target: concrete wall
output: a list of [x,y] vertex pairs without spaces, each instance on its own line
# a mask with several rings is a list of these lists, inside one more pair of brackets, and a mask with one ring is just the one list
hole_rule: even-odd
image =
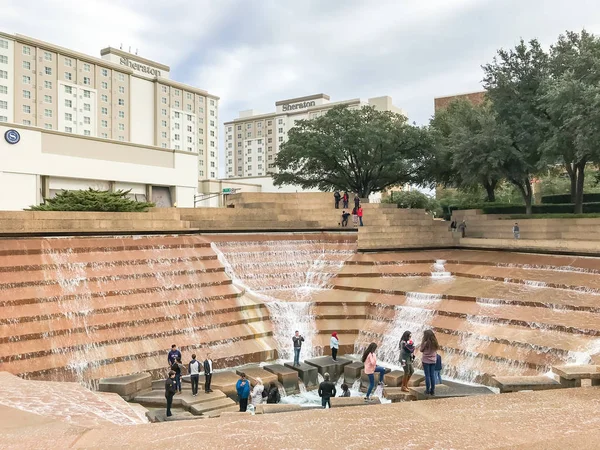
[[131,90],[130,101],[131,117],[136,119],[131,121],[130,127],[131,133],[131,141],[135,143],[152,146],[155,142],[154,138],[155,118],[154,120],[155,112],[154,84],[141,78],[131,77]]

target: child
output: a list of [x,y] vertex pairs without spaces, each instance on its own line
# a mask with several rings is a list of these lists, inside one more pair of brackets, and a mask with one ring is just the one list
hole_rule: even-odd
[[345,383],[343,383],[341,387],[342,391],[340,397],[350,397],[351,395],[348,385]]
[[442,370],[442,362],[440,354],[437,354],[436,358],[435,369],[434,367],[435,373],[435,377],[434,375],[435,383],[436,384],[442,384],[441,372]]

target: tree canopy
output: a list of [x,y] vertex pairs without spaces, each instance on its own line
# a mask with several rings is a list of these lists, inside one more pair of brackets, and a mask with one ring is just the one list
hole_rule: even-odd
[[356,192],[363,198],[392,186],[418,182],[419,167],[423,164],[433,145],[433,138],[427,129],[408,124],[405,116],[387,111],[379,111],[372,107],[353,109],[343,106],[336,106],[325,115],[309,120],[301,120],[288,132],[288,139],[282,146],[275,163],[280,172],[272,174],[275,185],[291,184],[309,188],[349,190]]
[[149,202],[138,202],[127,197],[131,190],[118,190],[113,192],[97,190],[90,188],[87,190],[61,191],[53,199],[45,199],[44,204],[29,207],[33,211],[86,211],[109,212],[144,212],[155,205]]

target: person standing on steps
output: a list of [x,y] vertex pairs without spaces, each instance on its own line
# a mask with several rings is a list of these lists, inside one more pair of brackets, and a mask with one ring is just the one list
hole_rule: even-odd
[[348,223],[348,219],[350,215],[346,210],[343,210],[342,215],[341,226],[343,227],[347,227]]
[[402,382],[401,391],[405,392],[409,391],[408,387],[408,383],[410,379],[414,372],[413,363],[415,356],[414,354],[415,350],[414,344],[412,340],[412,336],[410,331],[405,331],[402,336],[400,342],[400,361],[404,372]]
[[168,364],[170,368],[176,361],[177,359],[182,357],[181,353],[177,348],[176,344],[171,345],[171,349],[168,354]]
[[513,231],[514,239],[520,239],[520,228],[517,222],[516,221],[513,227]]
[[172,416],[171,408],[172,404],[173,398],[176,392],[176,385],[174,377],[175,377],[175,372],[171,370],[168,374],[168,377],[165,382],[165,390],[166,404],[166,416],[168,417]]
[[339,205],[341,197],[341,196],[338,190],[337,189],[334,193],[335,209],[339,209]]
[[435,395],[435,379],[434,374],[437,357],[437,350],[440,348],[436,336],[432,330],[425,330],[420,348],[422,355],[422,363],[425,375],[426,389],[425,394],[433,396]]
[[208,393],[213,392],[211,388],[211,383],[213,371],[213,362],[211,358],[210,359],[211,354],[209,353],[208,352],[205,360],[203,364],[203,366],[205,377],[205,383],[204,387],[205,389],[205,393]]
[[333,332],[331,337],[330,340],[330,346],[332,354],[332,357],[333,361],[337,362],[337,355],[339,347],[339,342],[337,334],[337,332]]
[[355,227],[359,226],[358,225],[358,220],[357,209],[355,206],[352,211],[353,225]]
[[178,357],[175,362],[171,367],[171,368],[175,373],[175,380],[177,389],[180,395],[182,393],[181,380],[183,365],[181,359],[181,357]]
[[257,377],[255,386],[252,389],[250,397],[251,399],[251,404],[255,407],[263,402],[263,398],[264,386],[261,378]]
[[358,194],[359,193],[356,193],[354,199],[354,205],[357,210],[360,204],[360,198]]
[[358,209],[357,210],[357,214],[360,224],[361,228],[363,225],[363,210],[362,206],[359,205]]
[[459,224],[458,229],[461,233],[461,237],[463,237],[463,239],[466,235],[466,230],[467,226],[465,220],[464,220]]
[[374,387],[374,373],[377,372],[380,374],[380,379],[379,383],[383,385],[385,370],[382,366],[377,366],[376,361],[375,351],[377,348],[377,343],[371,343],[367,348],[363,354],[361,360],[364,364],[364,370],[366,375],[367,373],[369,380],[369,385],[365,399],[365,401],[369,401],[372,392]]
[[246,378],[246,374],[242,372],[239,379],[236,384],[236,389],[239,401],[240,408],[239,411],[242,412],[247,412],[248,401],[250,394],[250,383]]
[[304,336],[300,335],[298,330],[296,330],[294,335],[292,339],[293,340],[294,356],[294,361],[293,365],[295,366],[299,366],[300,364],[300,359],[299,361],[302,343],[304,342]]
[[343,198],[342,196],[343,204],[343,208],[347,209],[349,204],[349,195],[347,191],[344,191]]
[[322,408],[325,409],[327,405],[331,408],[330,398],[336,396],[336,389],[334,384],[330,381],[330,377],[329,373],[324,373],[324,381],[320,383],[318,390],[318,394],[322,401]]
[[188,372],[190,376],[192,391],[192,396],[197,396],[198,392],[199,380],[199,376],[201,367],[201,363],[196,360],[196,355],[192,353],[192,359],[188,365]]

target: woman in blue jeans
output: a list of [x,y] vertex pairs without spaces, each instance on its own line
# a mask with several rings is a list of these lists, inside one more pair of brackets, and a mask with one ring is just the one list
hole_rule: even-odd
[[375,351],[377,347],[377,343],[371,343],[367,348],[364,353],[362,357],[362,361],[365,367],[364,368],[365,374],[367,374],[369,379],[369,386],[365,400],[368,401],[374,387],[374,375],[377,371],[380,375],[380,384],[383,384],[384,378],[385,370],[382,366],[377,366],[376,361]]
[[438,342],[432,330],[424,330],[423,339],[420,348],[422,355],[422,364],[425,375],[426,389],[425,394],[433,396],[435,395],[435,369],[437,357],[437,351],[439,348]]

